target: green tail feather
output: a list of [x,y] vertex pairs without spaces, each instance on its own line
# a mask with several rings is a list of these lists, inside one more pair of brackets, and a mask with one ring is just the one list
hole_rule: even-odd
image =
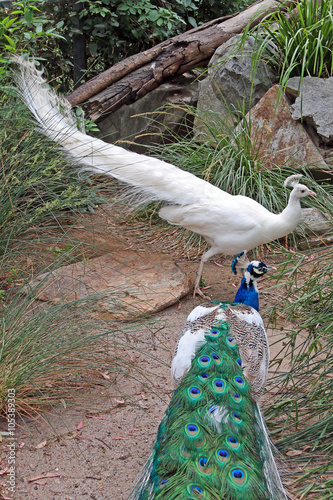
[[251,389],[243,374],[237,344],[229,335],[229,325],[223,322],[212,328],[206,335],[206,342],[197,352],[189,371],[183,378],[181,384],[175,391],[169,406],[159,428],[153,452],[146,470],[146,477],[140,480],[134,498],[139,500],[152,499],[168,500],[195,499],[261,500],[286,498],[282,495],[271,493],[272,486],[266,479],[267,471],[266,455],[270,453],[261,442],[268,436],[262,437],[261,432],[266,432],[262,425],[260,410],[251,395]]

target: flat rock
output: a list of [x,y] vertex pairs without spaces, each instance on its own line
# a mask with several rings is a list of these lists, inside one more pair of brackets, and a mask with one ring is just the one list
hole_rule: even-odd
[[300,77],[294,77],[289,79],[286,88],[286,92],[293,97],[296,97],[295,103],[291,106],[292,112],[292,118],[295,120],[303,120],[313,126],[325,144],[333,144],[333,116],[332,112],[333,104],[333,77],[325,79],[307,76],[300,83]]
[[293,119],[291,115],[290,107],[283,93],[276,108],[279,89],[278,85],[273,85],[250,111],[250,115],[252,124],[251,131],[251,136],[252,140],[259,148],[268,167],[273,164],[281,166],[285,165],[298,167],[305,166],[314,170],[329,170],[327,165],[301,124]]
[[175,303],[189,292],[191,288],[190,280],[177,264],[163,254],[153,254],[146,252],[122,251],[117,253],[105,254],[100,257],[64,266],[49,274],[45,273],[40,275],[29,283],[30,289],[41,285],[41,290],[37,296],[37,300],[58,303],[67,303],[74,300],[92,298],[96,303],[94,310],[102,319],[123,320],[128,320],[161,310]]

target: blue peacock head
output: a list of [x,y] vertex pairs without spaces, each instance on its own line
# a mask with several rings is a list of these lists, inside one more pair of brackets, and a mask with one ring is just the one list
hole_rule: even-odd
[[240,267],[243,272],[248,272],[253,278],[257,279],[263,275],[270,270],[277,269],[273,266],[267,265],[261,261],[256,260],[250,261],[247,256],[245,249],[237,255],[233,261],[231,268],[233,273],[237,276],[237,266]]

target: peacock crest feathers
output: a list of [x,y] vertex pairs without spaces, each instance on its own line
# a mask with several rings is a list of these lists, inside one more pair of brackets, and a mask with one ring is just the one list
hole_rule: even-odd
[[293,187],[293,188],[298,184],[300,180],[303,176],[302,174],[294,174],[285,179],[284,184],[285,187]]
[[[153,453],[151,473],[149,478],[150,488],[145,488],[137,498],[142,499],[215,499],[244,500],[269,498],[254,426],[256,406],[250,385],[245,377],[238,345],[231,331],[229,321],[217,321],[205,334],[205,342],[197,351],[191,365],[191,369],[184,375],[181,385],[176,389],[165,416],[160,425]],[[227,310],[223,303],[222,313]]]

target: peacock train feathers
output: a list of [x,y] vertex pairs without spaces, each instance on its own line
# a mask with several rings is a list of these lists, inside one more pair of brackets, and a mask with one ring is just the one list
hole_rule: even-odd
[[[260,314],[246,303],[249,297],[242,303],[209,302],[196,307],[190,314],[183,329],[172,364],[172,375],[177,387],[159,428],[153,451],[149,459],[144,472],[130,498],[137,500],[155,499],[162,500],[204,499],[209,500],[281,500],[287,498],[285,494],[273,456],[268,436],[258,403],[264,388],[269,362],[269,349],[265,330]],[[252,287],[252,295],[258,295],[252,284],[270,268],[261,262],[254,261],[248,264],[239,290]]]

